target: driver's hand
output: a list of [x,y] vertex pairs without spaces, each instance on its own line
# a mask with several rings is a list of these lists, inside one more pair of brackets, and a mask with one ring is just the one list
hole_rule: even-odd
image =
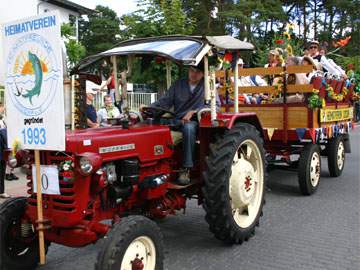
[[190,110],[192,111],[187,112],[185,116],[182,118],[182,122],[185,123],[189,122],[190,120],[196,112],[195,110]]

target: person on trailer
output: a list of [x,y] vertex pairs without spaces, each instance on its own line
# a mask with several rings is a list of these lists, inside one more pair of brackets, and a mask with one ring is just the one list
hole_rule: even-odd
[[183,135],[183,167],[180,172],[178,179],[178,183],[182,185],[186,185],[190,183],[190,171],[194,165],[194,155],[196,136],[198,124],[196,120],[196,113],[207,105],[204,104],[204,65],[202,61],[196,66],[191,66],[188,71],[188,78],[176,81],[168,90],[165,95],[158,100],[150,105],[150,107],[158,107],[166,109],[174,108],[175,119],[173,121],[175,125],[179,125]]
[[307,77],[310,82],[314,76],[321,76],[323,75],[322,68],[320,63],[316,61],[316,63],[311,57],[307,56],[304,56],[301,61],[301,64],[304,65],[309,65],[313,67],[313,70],[305,75],[307,76]]
[[[250,76],[241,76],[238,80],[238,85],[243,87],[250,86],[265,86],[269,85],[267,83],[261,76],[257,75],[252,75]],[[267,99],[267,95],[261,93],[259,94],[252,94],[254,95],[248,94],[241,94],[244,96],[245,102],[243,103],[250,104],[260,104],[262,100]],[[239,69],[240,69],[244,68],[244,64],[243,59],[240,58],[238,61],[238,65]]]
[[325,55],[320,54],[320,49],[319,42],[315,40],[314,40],[310,42],[309,51],[310,51],[310,55],[313,59],[317,61],[322,65],[323,71],[336,76],[342,77],[346,79],[347,77],[345,71],[334,62],[333,60],[327,59]]
[[115,118],[121,118],[122,115],[121,114],[118,108],[115,106],[114,105],[112,98],[110,95],[105,95],[104,98],[104,107],[99,110],[97,114],[98,122],[100,126],[105,127],[111,126],[112,125],[108,123],[108,119]]

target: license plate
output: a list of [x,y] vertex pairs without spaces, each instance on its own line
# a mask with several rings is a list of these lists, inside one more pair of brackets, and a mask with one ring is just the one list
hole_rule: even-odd
[[[59,174],[59,172],[57,166],[49,165],[40,165],[40,175],[41,189],[43,194],[56,195],[60,195]],[[33,192],[37,194],[37,185],[36,168],[35,164],[32,165],[33,187]]]

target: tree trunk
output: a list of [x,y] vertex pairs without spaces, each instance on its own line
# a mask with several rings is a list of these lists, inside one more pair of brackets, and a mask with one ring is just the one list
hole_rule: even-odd
[[317,37],[317,12],[318,14],[317,6],[318,8],[317,3],[318,5],[317,0],[314,0],[314,38],[316,41]]
[[304,44],[306,44],[307,40],[307,24],[306,19],[307,15],[306,6],[306,1],[304,1],[303,4],[303,28],[304,26],[303,34]]
[[332,38],[333,26],[334,15],[334,11],[332,7],[331,10],[331,11],[329,15],[329,21],[328,32],[329,30],[328,38],[329,42]]

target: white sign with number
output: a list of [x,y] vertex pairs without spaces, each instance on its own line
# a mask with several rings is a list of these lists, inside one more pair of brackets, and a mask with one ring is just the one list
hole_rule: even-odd
[[65,133],[64,110],[63,81],[61,43],[59,13],[56,11],[47,13],[34,17],[16,21],[3,25],[2,30],[6,75],[5,84],[7,119],[7,127],[9,147],[18,142],[23,149],[48,150],[65,150]]
[[[40,177],[41,189],[43,194],[56,195],[60,195],[59,176],[58,168],[55,166],[40,165]],[[37,190],[37,188],[36,167],[34,163],[32,167],[33,183],[33,190],[35,194]]]

